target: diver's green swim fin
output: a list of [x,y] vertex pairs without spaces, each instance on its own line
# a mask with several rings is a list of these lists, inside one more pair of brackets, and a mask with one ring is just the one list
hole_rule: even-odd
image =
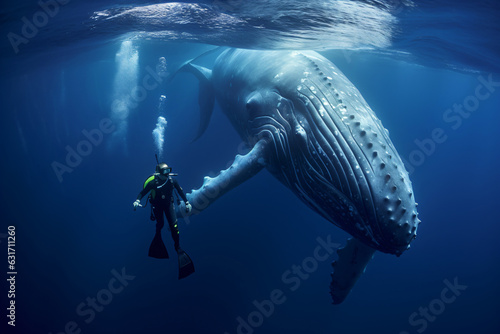
[[177,252],[178,252],[179,275],[179,279],[185,278],[195,272],[194,264],[193,263],[191,259],[186,252],[179,248]]
[[167,250],[163,241],[160,234],[156,233],[154,238],[150,246],[148,255],[151,257],[161,259],[168,259],[169,257]]

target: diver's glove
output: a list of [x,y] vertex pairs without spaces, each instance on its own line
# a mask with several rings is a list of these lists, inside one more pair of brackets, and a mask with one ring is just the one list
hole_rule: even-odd
[[135,211],[137,207],[142,207],[141,203],[140,205],[140,201],[138,198],[136,201],[135,200],[133,204],[134,208],[134,212]]
[[187,213],[189,214],[190,213],[192,209],[192,205],[187,201],[185,203],[186,214]]

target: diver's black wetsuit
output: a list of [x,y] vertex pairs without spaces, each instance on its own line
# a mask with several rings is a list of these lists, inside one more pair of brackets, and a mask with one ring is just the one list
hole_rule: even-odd
[[177,180],[169,176],[167,180],[165,181],[160,180],[156,175],[153,180],[149,182],[139,194],[137,198],[139,201],[150,191],[154,190],[154,196],[152,193],[151,205],[152,203],[154,215],[156,219],[156,233],[160,234],[164,224],[163,212],[164,212],[169,224],[172,237],[174,241],[174,246],[176,250],[179,248],[179,233],[177,225],[177,220],[174,207],[174,203],[173,192],[174,188],[183,200],[187,203],[187,198],[184,192],[178,183]]

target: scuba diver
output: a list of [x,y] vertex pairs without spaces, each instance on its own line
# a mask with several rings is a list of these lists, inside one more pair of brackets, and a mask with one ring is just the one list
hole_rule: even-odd
[[137,207],[142,207],[141,200],[148,192],[151,192],[148,198],[152,208],[151,220],[156,220],[156,232],[149,249],[149,256],[154,258],[165,259],[169,258],[167,250],[161,236],[161,231],[164,225],[164,213],[167,218],[175,249],[178,254],[179,268],[179,279],[186,277],[194,272],[194,266],[188,255],[180,248],[179,241],[179,233],[174,205],[174,188],[178,194],[184,201],[187,213],[191,212],[191,205],[188,201],[186,196],[176,179],[172,178],[177,174],[170,173],[173,169],[163,162],[157,164],[154,174],[147,178],[142,189],[133,204],[135,212]]

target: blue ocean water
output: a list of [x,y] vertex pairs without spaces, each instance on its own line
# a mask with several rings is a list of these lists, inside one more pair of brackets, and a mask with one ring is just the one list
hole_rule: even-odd
[[[2,124],[0,144],[2,155],[0,248],[2,253],[2,333],[385,333],[496,333],[500,328],[498,301],[500,297],[498,202],[500,140],[498,136],[500,96],[499,8],[495,1],[464,2],[438,1],[207,1],[201,2],[61,1],[20,1],[2,6],[1,78]],[[218,46],[266,49],[316,49],[333,61],[356,86],[383,123],[410,172],[422,222],[412,248],[400,257],[377,253],[344,304],[332,306],[329,290],[332,255],[306,275],[293,274],[294,266],[303,265],[323,239],[342,245],[349,236],[310,210],[265,170],[228,194],[204,212],[180,223],[181,243],[195,263],[197,273],[179,282],[174,249],[167,229],[163,236],[171,256],[169,260],[150,259],[146,254],[155,229],[147,208],[133,211],[132,203],[155,166],[155,142],[152,134],[160,114],[167,120],[163,153],[186,192],[201,185],[204,176],[214,176],[245,150],[239,137],[217,105],[206,133],[193,143],[198,127],[198,81],[188,74],[179,74],[170,84],[154,78],[164,56],[169,74],[180,64]],[[16,238],[15,328],[7,324],[8,291],[7,226],[15,226]],[[57,175],[54,163],[68,164],[67,155],[72,149],[86,153],[72,161],[71,171]],[[210,68],[217,54],[208,54],[196,63]],[[31,31],[26,22],[38,25]]]

